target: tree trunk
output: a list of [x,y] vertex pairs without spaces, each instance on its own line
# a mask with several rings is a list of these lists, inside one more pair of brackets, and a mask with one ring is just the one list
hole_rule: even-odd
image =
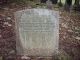
[[80,11],[80,3],[79,5],[80,0],[75,0],[74,9],[74,10],[79,11]]
[[65,2],[65,6],[64,7],[66,11],[70,11],[71,6],[72,4],[72,0],[66,0]]
[[41,3],[46,3],[47,0],[41,0]]
[[51,0],[53,4],[57,4],[57,1],[59,0]]
[[61,0],[58,2],[61,3]]
[[63,6],[62,2],[60,1],[62,0],[59,0],[59,4],[58,2],[59,6]]
[[75,5],[79,6],[77,5],[79,5],[79,0],[75,0]]
[[61,0],[60,1],[61,3]]

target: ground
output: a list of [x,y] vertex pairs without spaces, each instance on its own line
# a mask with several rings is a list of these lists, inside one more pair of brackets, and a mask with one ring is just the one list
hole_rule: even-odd
[[[60,25],[59,31],[60,29],[59,34],[60,38],[59,39],[59,54],[60,52],[59,60],[68,60],[70,59],[65,59],[67,55],[68,56],[73,60],[80,60],[80,12],[72,12],[74,11],[70,12],[66,12],[62,10],[58,10],[60,11],[60,15],[59,19],[60,23],[59,27]],[[5,60],[20,60],[20,56],[17,56],[16,53],[16,39],[15,26],[15,22],[14,13],[15,11],[29,8],[33,8],[30,6],[22,5],[18,5],[14,3],[13,4],[9,4],[0,8],[0,59],[4,58],[2,59]],[[31,57],[32,60],[45,60],[45,58],[41,58],[37,59],[36,57],[34,58]],[[51,58],[46,58],[46,60],[51,60]]]

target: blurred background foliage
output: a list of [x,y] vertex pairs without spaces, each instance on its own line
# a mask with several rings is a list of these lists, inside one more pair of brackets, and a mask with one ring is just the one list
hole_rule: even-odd
[[[80,0],[49,0],[54,4],[56,4],[60,7],[64,7],[65,10],[70,10],[70,9],[78,11],[80,11]],[[36,7],[36,5],[45,5],[45,4],[47,0],[0,0],[0,5],[5,5],[3,4],[9,3],[7,4],[11,3],[24,4],[28,4],[34,6],[32,7]]]

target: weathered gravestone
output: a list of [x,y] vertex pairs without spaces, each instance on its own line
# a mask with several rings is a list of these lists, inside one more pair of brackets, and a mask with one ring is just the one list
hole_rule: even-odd
[[58,11],[54,11],[46,9],[27,9],[25,10],[17,11],[15,14],[16,23],[17,27],[16,25],[17,30],[16,28],[17,33],[17,37],[18,37],[16,41],[16,47],[18,55],[22,55],[33,56],[51,56],[57,52],[58,51],[58,47],[59,31],[59,15]]

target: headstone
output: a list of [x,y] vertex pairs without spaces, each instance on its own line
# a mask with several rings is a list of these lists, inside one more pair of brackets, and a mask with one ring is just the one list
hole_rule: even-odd
[[58,11],[54,11],[46,9],[27,9],[25,10],[18,11],[15,13],[16,25],[17,37],[16,44],[17,54],[20,55],[35,56],[51,56],[57,52],[58,50],[58,44],[59,40],[58,42],[59,36],[59,20],[58,16],[59,18],[59,13]]

